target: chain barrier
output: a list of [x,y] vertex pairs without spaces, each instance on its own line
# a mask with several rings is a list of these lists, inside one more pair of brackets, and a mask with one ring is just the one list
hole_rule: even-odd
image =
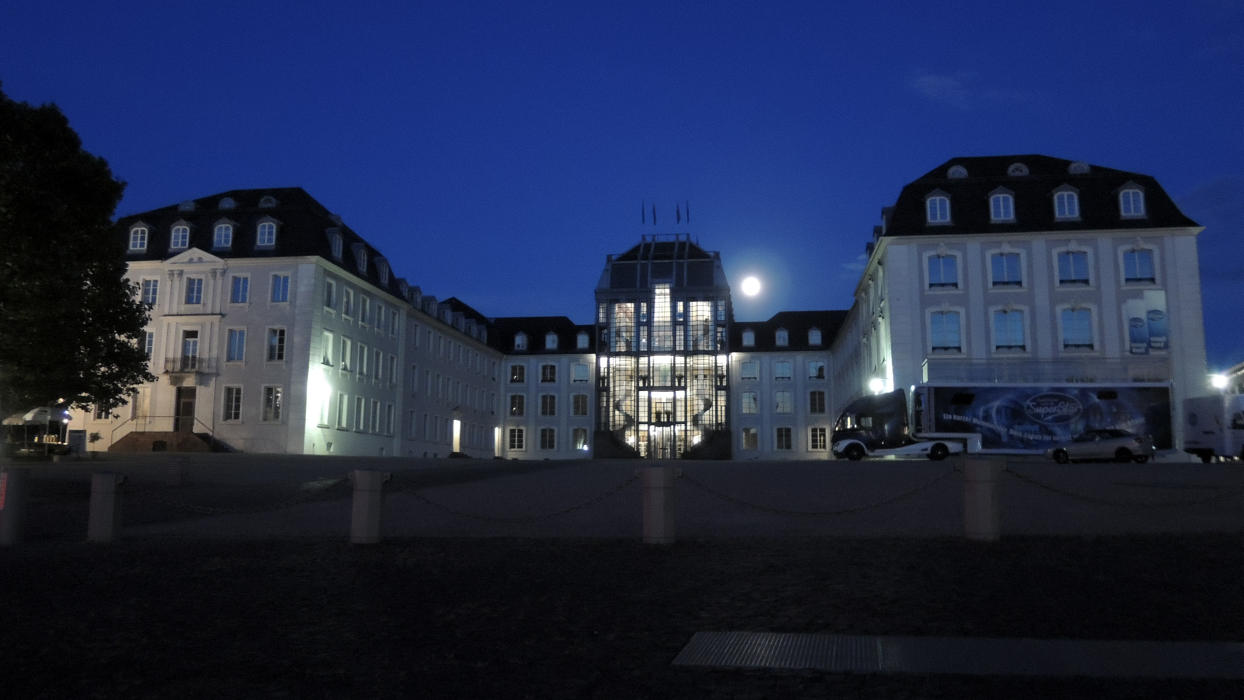
[[859,506],[838,510],[816,511],[803,511],[777,508],[753,503],[719,491],[695,479],[684,474],[681,478],[697,488],[719,499],[759,511],[780,515],[804,517],[814,517],[835,516],[855,514],[897,502],[911,497],[931,487],[955,472],[961,471],[957,465],[907,491]]
[[594,505],[626,489],[640,478],[637,473],[617,485],[591,498],[562,509],[549,513],[525,516],[517,516],[509,517],[488,515],[463,511],[432,500],[421,494],[416,486],[399,486],[395,491],[407,494],[421,502],[455,516],[487,522],[508,523],[530,523],[562,516]]
[[182,499],[172,497],[166,494],[167,489],[161,489],[150,486],[134,488],[127,485],[123,493],[126,497],[137,497],[180,510],[204,516],[239,514],[252,514],[280,510],[322,498],[327,493],[334,488],[348,482],[345,477],[321,479],[300,484],[298,492],[274,503],[231,506],[213,506],[190,503]]
[[[1115,507],[1151,507],[1155,508],[1172,507],[1182,507],[1202,505],[1244,495],[1244,488],[1227,490],[1205,498],[1185,501],[1157,502],[1126,501],[1103,498],[1079,493],[1048,484],[1016,471],[1008,467],[1004,467],[1003,471],[1019,481],[1050,492],[1078,500],[1090,503]],[[1204,488],[1218,490],[1218,487],[1208,486]]]

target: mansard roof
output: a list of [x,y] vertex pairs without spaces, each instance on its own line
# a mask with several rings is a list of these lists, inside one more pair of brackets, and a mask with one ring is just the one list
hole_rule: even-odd
[[[730,347],[732,351],[798,351],[827,350],[849,312],[842,310],[821,310],[817,311],[780,311],[766,321],[741,321],[736,319],[730,326]],[[808,331],[814,328],[820,329],[823,342],[819,345],[808,345]],[[788,333],[788,345],[779,347],[776,343],[776,331],[784,328]],[[745,347],[742,342],[743,333],[750,329],[755,335],[755,345]]]
[[[576,324],[565,316],[534,316],[530,317],[504,317],[493,319],[489,340],[492,347],[504,353],[514,355],[530,355],[580,353],[593,353],[596,349],[594,326]],[[553,350],[545,349],[545,337],[550,332],[556,333],[558,340],[557,348]],[[525,350],[515,350],[515,337],[521,332],[527,335],[527,345]],[[577,339],[580,332],[586,333],[588,341],[587,348],[578,348]]]
[[[1192,227],[1198,225],[1181,212],[1166,192],[1152,176],[1037,154],[952,158],[903,187],[895,205],[884,210],[883,236],[976,234],[1094,230],[1139,229],[1161,227]],[[1144,192],[1145,217],[1127,218],[1120,216],[1118,194],[1126,186],[1136,186]],[[1001,186],[1014,196],[1014,222],[991,222],[989,197]],[[1071,220],[1056,219],[1053,203],[1054,192],[1065,187],[1073,188],[1079,196],[1079,217]],[[929,224],[926,219],[926,198],[935,193],[950,197],[950,224]]]
[[[300,187],[237,189],[123,217],[116,224],[119,243],[126,251],[126,260],[166,260],[182,251],[170,249],[171,230],[176,223],[189,226],[189,247],[208,251],[222,258],[275,258],[297,256],[318,256],[396,296],[401,296],[398,276],[390,269],[387,282],[382,283],[377,261],[385,258],[380,252]],[[148,227],[148,241],[145,251],[130,251],[127,246],[129,229],[139,221]],[[228,249],[220,249],[212,246],[216,223],[232,223],[234,240]],[[257,247],[257,227],[267,219],[277,224],[275,246]],[[341,259],[333,257],[332,236],[334,232],[342,236]],[[360,263],[365,257],[365,268],[360,272]]]

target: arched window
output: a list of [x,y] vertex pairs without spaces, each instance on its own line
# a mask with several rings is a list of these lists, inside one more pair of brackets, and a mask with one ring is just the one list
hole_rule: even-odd
[[181,250],[189,247],[189,227],[184,224],[173,225],[171,232],[170,250]]
[[1133,187],[1124,189],[1119,194],[1119,208],[1120,216],[1124,218],[1142,218],[1146,216],[1144,194],[1142,190]]
[[260,222],[257,229],[256,247],[274,247],[276,239],[276,223],[269,221]]
[[514,338],[514,349],[518,351],[527,350],[527,335],[523,332],[519,331]]
[[145,251],[147,247],[148,235],[148,229],[144,226],[135,226],[130,229],[129,251]]
[[1077,191],[1073,188],[1069,187],[1065,187],[1055,191],[1054,198],[1054,204],[1055,218],[1058,220],[1072,220],[1079,219],[1080,216]]
[[935,194],[929,196],[926,200],[926,219],[928,224],[947,224],[951,223],[950,202],[949,197],[943,194]]
[[781,328],[775,332],[775,344],[780,347],[785,347],[789,345],[789,335],[787,329]]
[[815,327],[808,330],[808,344],[811,346],[818,346],[822,344],[822,335],[820,329]]
[[993,222],[1011,222],[1015,221],[1014,203],[1014,197],[1008,190],[997,190],[990,195],[990,220]]
[[545,334],[545,350],[556,350],[558,347],[558,335],[554,332],[551,331]]
[[755,347],[755,334],[753,330],[749,329],[745,329],[742,333],[742,345],[745,347]]
[[219,223],[214,227],[213,236],[213,249],[227,249],[231,247],[233,231],[233,226],[228,223]]

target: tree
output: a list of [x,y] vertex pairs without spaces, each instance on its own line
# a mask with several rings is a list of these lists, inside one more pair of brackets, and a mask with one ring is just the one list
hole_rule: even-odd
[[114,179],[106,161],[82,150],[81,140],[55,105],[34,106],[10,99],[0,90],[0,406],[6,414],[41,405],[54,405],[61,400],[76,407],[122,405],[137,384],[154,380],[147,369],[145,350],[139,343],[149,314],[125,275],[124,245],[111,220],[125,185]]

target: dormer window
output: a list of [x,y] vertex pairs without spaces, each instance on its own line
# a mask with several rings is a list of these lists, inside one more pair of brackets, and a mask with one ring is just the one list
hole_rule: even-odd
[[990,218],[991,222],[1015,222],[1014,205],[1014,197],[1008,190],[1000,189],[990,194]]
[[217,207],[221,210],[231,210],[236,207],[236,203],[234,199],[230,197],[225,197],[220,200]]
[[383,286],[387,286],[389,279],[389,267],[387,262],[388,261],[382,258],[378,258],[376,262],[377,272],[380,284]]
[[818,346],[822,344],[822,335],[820,329],[816,328],[811,328],[808,332],[808,344],[811,346]]
[[789,335],[787,329],[781,328],[775,332],[775,344],[779,347],[785,347],[789,345]]
[[1119,194],[1119,210],[1121,218],[1144,218],[1146,215],[1144,195],[1143,191],[1137,187],[1133,186],[1124,188]]
[[259,223],[257,229],[256,248],[270,248],[275,246],[277,228],[275,223],[271,221],[264,221]]
[[520,332],[514,336],[514,350],[519,351],[525,351],[527,348],[527,334]]
[[1054,207],[1056,220],[1076,220],[1080,218],[1078,199],[1078,193],[1075,189],[1068,186],[1065,186],[1055,191],[1054,196]]
[[964,166],[960,165],[954,165],[949,168],[947,172],[948,179],[962,179],[968,177],[968,172]]
[[145,226],[135,226],[130,229],[129,250],[133,252],[144,251],[147,249],[148,234],[149,232]]
[[231,248],[233,231],[233,226],[229,223],[219,223],[214,227],[213,236],[213,249],[227,249]]
[[928,224],[947,224],[951,223],[950,200],[948,196],[942,193],[930,194],[926,199],[926,220]]
[[1018,162],[1010,165],[1007,171],[1008,176],[1016,177],[1029,175],[1029,168],[1023,163]]
[[182,250],[189,247],[189,227],[184,224],[173,225],[171,232],[170,245],[170,250]]
[[356,243],[352,245],[352,250],[354,254],[357,269],[360,275],[366,276],[368,260],[366,248],[362,243]]
[[331,253],[334,259],[341,261],[343,253],[343,240],[340,233],[335,232],[330,235],[330,241]]
[[576,347],[581,350],[588,349],[589,345],[589,337],[587,332],[581,331],[576,335]]
[[556,350],[558,347],[558,335],[554,332],[548,332],[545,337],[545,350]]
[[178,206],[178,211],[186,212],[187,211],[195,211],[195,204],[194,200],[187,200],[182,202]]
[[1090,167],[1086,162],[1080,161],[1074,161],[1068,167],[1069,174],[1076,174],[1074,175],[1086,174],[1090,172]]
[[749,329],[745,329],[742,334],[742,345],[745,347],[755,347],[755,334],[753,330]]
[[274,208],[277,204],[277,200],[273,197],[268,194],[260,199],[259,206],[261,208]]

